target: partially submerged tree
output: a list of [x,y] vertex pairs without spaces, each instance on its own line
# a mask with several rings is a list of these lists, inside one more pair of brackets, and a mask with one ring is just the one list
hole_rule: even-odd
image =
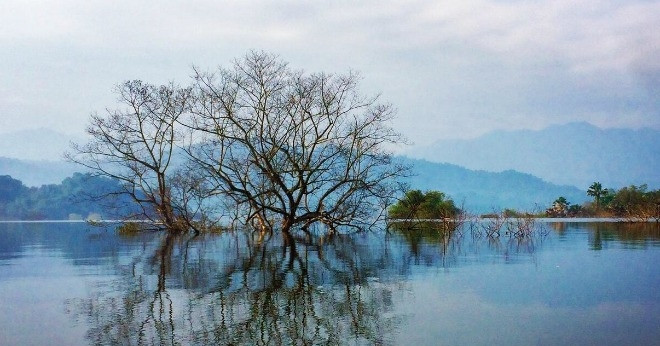
[[388,211],[389,217],[393,219],[442,219],[453,218],[461,212],[455,205],[452,199],[448,198],[444,193],[437,191],[428,191],[425,193],[419,190],[410,190],[395,204],[390,207]]
[[196,140],[186,151],[211,183],[216,194],[225,197],[235,204],[240,219],[257,225],[264,230],[279,229],[287,234],[295,225],[305,227],[314,222],[324,223],[332,230],[339,226],[362,227],[383,216],[383,212],[397,188],[396,178],[404,174],[406,168],[394,164],[385,146],[401,142],[401,136],[387,124],[394,114],[393,106],[377,103],[377,97],[363,97],[358,90],[358,76],[352,73],[346,75],[308,74],[293,70],[277,57],[262,52],[252,52],[228,69],[221,68],[215,73],[196,72],[192,116],[186,123]]
[[159,222],[175,233],[197,228],[199,222],[219,217],[206,212],[208,198],[213,197],[213,205],[232,212],[234,220],[258,226],[262,231],[278,229],[287,234],[295,225],[304,228],[315,222],[325,223],[333,231],[339,226],[364,227],[383,217],[383,212],[399,186],[396,179],[404,174],[407,169],[393,163],[386,146],[401,142],[401,136],[387,124],[395,112],[390,105],[377,103],[377,97],[366,98],[358,92],[358,77],[352,73],[344,75],[310,74],[292,70],[274,55],[252,52],[229,69],[221,69],[216,73],[196,72],[192,88],[180,88],[172,85],[154,86],[137,81],[126,82],[117,89],[123,109],[112,110],[105,116],[93,115],[88,131],[93,140],[83,146],[74,146],[70,159],[87,167],[97,174],[117,179],[123,183],[124,193],[130,195],[143,209],[142,215]]
[[406,232],[413,229],[417,231],[428,232],[426,231],[436,232],[440,231],[442,234],[449,235],[455,230],[459,230],[465,219],[465,215],[460,209],[456,207],[452,199],[447,197],[444,193],[437,191],[431,191],[423,192],[419,190],[408,190],[398,202],[388,208],[388,214],[389,222],[387,226],[390,229]]
[[165,228],[173,232],[183,232],[190,228],[193,215],[185,212],[172,199],[174,168],[174,152],[180,135],[177,128],[179,119],[189,107],[190,89],[184,89],[171,85],[156,86],[137,81],[128,81],[118,86],[116,90],[121,107],[115,110],[108,110],[106,115],[93,114],[86,132],[91,136],[91,141],[84,145],[73,145],[73,152],[66,155],[69,159],[90,169],[96,174],[119,180],[122,184],[123,190],[117,193],[127,194],[143,209],[139,217],[146,217],[163,224]]

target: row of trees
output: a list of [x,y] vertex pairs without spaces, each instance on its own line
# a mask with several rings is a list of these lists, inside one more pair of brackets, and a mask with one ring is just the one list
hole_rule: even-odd
[[594,197],[593,202],[589,202],[582,205],[569,203],[563,196],[554,201],[552,206],[545,211],[547,215],[553,217],[572,217],[576,216],[591,217],[595,216],[604,217],[617,217],[633,219],[651,219],[660,220],[660,190],[649,190],[647,184],[639,185],[631,185],[618,190],[603,188],[601,183],[595,181],[587,191],[588,195]]
[[92,139],[87,145],[74,145],[67,158],[90,169],[97,174],[122,181],[122,192],[130,197],[144,210],[143,215],[164,225],[171,232],[199,231],[221,219],[252,225],[264,231],[279,229],[287,235],[294,225],[305,229],[312,223],[321,222],[333,230],[340,226],[363,227],[382,217],[386,206],[399,188],[397,178],[405,174],[406,168],[392,163],[391,154],[384,148],[402,142],[401,136],[388,125],[395,112],[391,105],[379,103],[377,97],[364,97],[358,91],[358,75],[307,74],[292,69],[277,57],[263,52],[251,52],[228,68],[220,68],[214,72],[204,72],[194,69],[191,85],[183,87],[172,84],[158,86],[136,81],[126,82],[117,88],[120,106],[104,115],[93,114],[87,130]]

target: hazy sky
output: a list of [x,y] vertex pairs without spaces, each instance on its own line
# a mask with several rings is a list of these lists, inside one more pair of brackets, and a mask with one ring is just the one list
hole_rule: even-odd
[[472,137],[497,128],[536,128],[573,121],[587,121],[602,127],[660,127],[660,1],[594,1],[586,0],[530,1],[499,1],[477,0],[445,1],[314,1],[51,1],[1,0],[0,5],[0,133],[43,127],[71,134],[82,133],[90,112],[114,105],[113,85],[128,79],[140,79],[155,83],[171,81],[187,83],[193,64],[205,69],[226,65],[252,48],[277,53],[293,67],[308,71],[345,72],[351,69],[362,72],[364,93],[382,93],[382,100],[396,105],[399,115],[395,125],[416,144],[426,144],[438,138]]

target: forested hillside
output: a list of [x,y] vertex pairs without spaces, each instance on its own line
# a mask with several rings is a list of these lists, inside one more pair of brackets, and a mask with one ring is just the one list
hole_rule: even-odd
[[[113,218],[125,215],[130,215],[134,208],[125,197],[108,195],[119,190],[120,186],[118,182],[104,178],[92,176],[88,174],[75,173],[74,175],[65,179],[59,184],[50,184],[37,187],[27,187],[22,182],[7,175],[0,176],[0,220],[61,220],[93,218]],[[99,196],[107,196],[100,199]]]

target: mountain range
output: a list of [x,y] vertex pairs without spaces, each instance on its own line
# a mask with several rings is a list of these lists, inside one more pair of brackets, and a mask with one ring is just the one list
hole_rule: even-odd
[[[563,196],[573,203],[581,203],[587,200],[587,193],[571,186],[561,186],[549,183],[531,175],[510,170],[498,173],[465,169],[456,165],[436,163],[402,157],[396,157],[397,162],[410,166],[412,175],[405,180],[411,189],[430,190],[438,190],[444,192],[467,210],[471,212],[480,213],[507,208],[531,211],[547,208],[556,197]],[[27,186],[38,186],[46,184],[58,184],[77,171],[81,171],[80,167],[66,162],[46,161],[32,161],[4,158],[0,158],[0,176],[7,175],[20,180]]]
[[590,199],[584,191],[572,186],[552,184],[532,175],[511,170],[500,172],[491,172],[467,169],[456,165],[444,163],[436,163],[423,160],[418,160],[402,157],[397,157],[398,162],[411,166],[413,175],[406,180],[410,188],[424,190],[438,190],[445,193],[454,200],[457,205],[471,212],[478,213],[484,213],[508,208],[532,212],[545,210],[556,199],[560,196],[565,197],[571,204],[581,204]]
[[646,183],[651,188],[660,188],[660,131],[648,128],[638,129],[602,129],[588,123],[582,122],[553,126],[538,130],[494,131],[473,139],[451,140],[438,140],[430,146],[410,149],[406,154],[412,157],[431,161],[451,163],[471,169],[497,172],[512,170],[531,174],[549,182],[562,185],[571,185],[585,189],[594,181],[600,181],[604,187],[619,188],[633,184],[638,185]]
[[0,157],[0,176],[7,175],[20,180],[24,185],[32,187],[36,187],[47,184],[57,184],[66,178],[71,176],[76,172],[84,171],[81,167],[75,164],[62,161],[32,160],[23,160],[14,158]]
[[[547,208],[557,197],[563,196],[573,203],[581,203],[589,199],[585,191],[592,182],[599,181],[607,188],[647,183],[650,188],[660,188],[660,131],[649,129],[602,129],[586,123],[572,123],[539,130],[496,131],[471,140],[441,140],[428,147],[411,149],[407,154],[396,159],[413,167],[413,175],[406,180],[411,188],[425,190],[439,190],[446,193],[460,205],[473,212],[486,212],[496,209],[509,208],[530,210]],[[37,130],[18,134],[0,135],[0,175],[9,175],[29,186],[58,183],[75,172],[82,171],[81,167],[58,160],[70,142],[78,139],[48,130]]]

